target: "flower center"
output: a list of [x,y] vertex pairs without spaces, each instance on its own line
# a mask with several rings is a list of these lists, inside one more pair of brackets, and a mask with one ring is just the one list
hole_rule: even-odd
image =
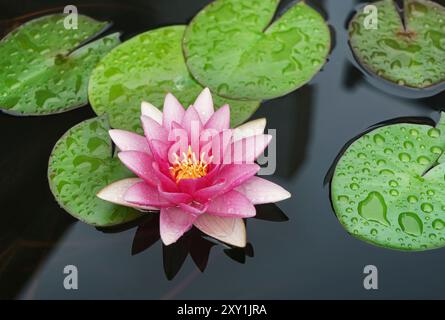
[[[203,152],[198,160],[195,153],[192,150],[190,145],[187,153],[183,152],[181,159],[176,153],[173,155],[175,158],[175,162],[170,168],[170,172],[173,178],[178,182],[183,179],[195,179],[203,177],[207,175],[208,171],[208,162],[204,159],[205,155]],[[209,158],[209,163],[211,160]]]

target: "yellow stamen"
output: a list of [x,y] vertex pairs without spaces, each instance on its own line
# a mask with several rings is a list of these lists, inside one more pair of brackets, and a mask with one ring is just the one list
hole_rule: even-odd
[[192,150],[190,145],[187,153],[183,152],[182,155],[182,159],[175,153],[174,155],[175,161],[172,167],[170,167],[170,172],[173,178],[178,182],[183,179],[195,179],[203,177],[207,175],[208,171],[208,163],[205,159],[205,153],[202,153],[200,159],[198,160],[195,153]]

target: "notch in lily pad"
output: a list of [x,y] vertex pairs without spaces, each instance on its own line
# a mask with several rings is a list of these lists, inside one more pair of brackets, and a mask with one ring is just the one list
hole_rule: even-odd
[[[349,24],[349,43],[354,56],[362,71],[369,74],[378,79],[383,80],[383,84],[373,81],[378,87],[389,92],[409,97],[419,97],[435,95],[445,90],[445,8],[437,3],[429,0],[402,0],[403,7],[399,7],[398,3],[393,0],[383,0],[372,3],[376,10],[378,22],[377,28],[366,28],[366,22],[369,12],[359,8]],[[397,88],[406,90],[398,93]],[[390,85],[389,89],[384,85],[385,83]]]
[[11,32],[0,41],[0,90],[0,110],[13,115],[45,115],[63,112],[83,106],[88,103],[87,90],[88,81],[91,71],[103,56],[120,43],[119,34],[112,34],[91,42],[90,41],[102,33],[109,27],[110,23],[98,21],[83,15],[78,15],[78,29],[65,29],[64,24],[65,14],[55,14],[37,18],[26,23]]
[[82,122],[69,130],[56,144],[51,154],[48,169],[48,176],[50,188],[60,206],[76,218],[88,224],[98,227],[109,227],[124,224],[141,218],[142,213],[134,209],[112,204],[97,198],[95,194],[113,182],[133,176],[121,163],[118,159],[112,156],[112,143],[107,132],[110,128],[106,115]]
[[374,128],[360,137],[347,148],[336,165],[331,185],[331,198],[336,215],[347,231],[358,238],[375,245],[398,250],[412,251],[428,250],[445,246],[445,206],[443,200],[445,196],[445,113],[443,113],[437,126],[415,123],[394,123]]
[[[136,36],[117,47],[100,62],[93,72],[89,84],[89,98],[94,111],[99,115],[108,114],[112,127],[136,132],[140,132],[140,121],[139,117],[141,101],[148,101],[162,110],[164,98],[167,93],[172,93],[187,107],[193,103],[196,97],[204,88],[193,79],[186,66],[181,45],[186,26],[168,26],[143,33]],[[219,107],[229,103],[231,110],[231,126],[236,126],[246,121],[259,107],[261,101],[240,101],[228,99],[213,95],[215,105]]]
[[326,62],[331,46],[331,37],[329,28],[323,17],[303,0],[294,5],[275,21],[272,21],[279,4],[280,0],[216,0],[205,8],[195,17],[187,28],[183,44],[187,65],[193,76],[202,84],[221,96],[237,99],[261,100],[275,98],[290,93],[310,81],[318,72]]

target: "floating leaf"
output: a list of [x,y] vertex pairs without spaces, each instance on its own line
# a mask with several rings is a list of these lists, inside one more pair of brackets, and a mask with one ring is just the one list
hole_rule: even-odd
[[260,100],[278,97],[294,91],[312,79],[325,63],[330,49],[330,31],[323,17],[315,10],[303,2],[294,5],[277,21],[270,24],[280,0],[216,0],[200,12],[193,20],[187,28],[184,39],[184,50],[188,67],[195,78],[203,85],[207,86],[221,96],[242,99]]
[[402,13],[394,0],[384,0],[373,3],[378,11],[378,24],[376,29],[366,28],[366,19],[369,14],[360,9],[350,22],[349,29],[350,45],[357,60],[365,69],[380,77],[403,86],[414,88],[427,88],[445,82],[445,8],[434,2],[426,0],[405,0]]
[[0,41],[0,103],[0,109],[8,113],[16,115],[43,115],[63,112],[87,104],[87,89],[88,79],[92,70],[102,56],[119,44],[119,34],[114,34],[80,47],[84,43],[99,34],[108,26],[108,22],[100,22],[83,15],[78,15],[78,29],[65,29],[64,24],[65,15],[57,14],[33,20],[17,28]]
[[49,160],[48,177],[51,190],[61,207],[78,219],[91,225],[103,227],[114,226],[142,217],[136,210],[111,204],[96,197],[96,193],[111,183],[132,176],[130,172],[125,168],[117,158],[112,157],[112,144],[108,134],[109,126],[105,116],[85,121],[69,130],[56,144]]
[[424,250],[445,246],[445,158],[443,154],[445,147],[445,114],[443,114],[437,128],[424,124],[402,123],[388,125],[374,129],[362,136],[348,147],[337,164],[331,186],[331,195],[334,209],[343,226],[353,235],[368,242],[384,247],[402,250]]
[[[134,131],[140,131],[140,106],[142,101],[148,101],[161,109],[166,93],[171,92],[187,107],[192,104],[203,88],[193,79],[188,71],[184,61],[181,43],[186,26],[171,26],[146,32],[131,39],[116,48],[100,62],[92,74],[89,87],[89,94],[91,105],[98,115],[108,113],[112,127],[122,129]],[[259,106],[259,101],[234,101],[214,96],[216,106],[220,107],[227,103],[231,105],[232,125],[237,125],[248,119]]]

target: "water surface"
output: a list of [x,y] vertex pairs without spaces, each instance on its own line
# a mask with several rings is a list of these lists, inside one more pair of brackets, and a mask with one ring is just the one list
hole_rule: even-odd
[[[293,199],[277,204],[291,220],[284,224],[251,219],[248,223],[248,237],[254,248],[254,258],[247,257],[245,265],[235,262],[226,255],[221,246],[212,249],[206,271],[201,274],[189,257],[173,281],[168,281],[164,275],[162,248],[159,241],[138,255],[131,255],[136,228],[118,233],[104,233],[75,220],[58,207],[51,194],[46,179],[47,161],[53,145],[64,132],[77,123],[94,115],[89,107],[54,116],[33,118],[17,118],[0,114],[0,133],[2,144],[0,186],[0,297],[79,299],[83,298],[140,299],[229,299],[388,298],[445,298],[445,249],[419,253],[408,253],[387,250],[369,245],[348,235],[335,217],[329,198],[329,188],[322,184],[327,171],[345,143],[376,123],[399,117],[428,117],[438,120],[438,110],[445,107],[445,93],[426,99],[407,99],[391,95],[374,88],[351,63],[348,57],[346,22],[357,2],[352,0],[312,1],[325,12],[335,31],[336,43],[329,62],[310,84],[288,96],[265,103],[253,117],[268,117],[268,127],[277,129],[278,168],[271,180],[282,185],[293,194]],[[123,2],[107,1],[90,4],[86,1],[73,1],[81,12],[100,19],[109,19],[115,22],[113,29],[124,31],[124,40],[143,31],[166,25],[187,23],[200,8],[210,1],[200,0],[132,0]],[[31,13],[65,5],[64,1],[20,0],[0,4],[0,25],[2,33],[13,24],[29,18]],[[371,292],[363,289],[363,268],[371,263],[380,270],[380,290]],[[79,291],[68,291],[63,288],[63,268],[70,264],[77,265],[79,272]]]

